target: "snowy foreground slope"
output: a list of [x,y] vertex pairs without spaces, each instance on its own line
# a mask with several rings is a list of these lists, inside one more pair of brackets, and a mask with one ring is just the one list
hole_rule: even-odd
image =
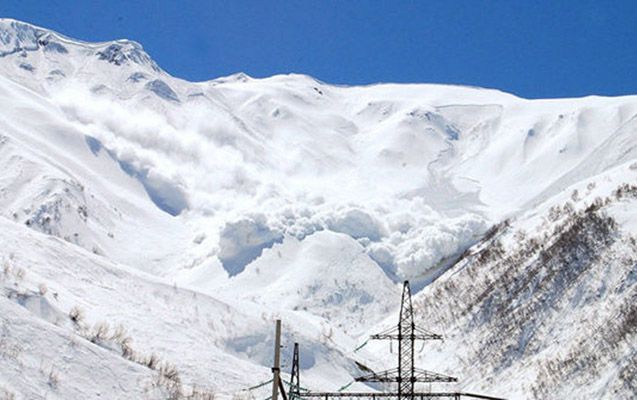
[[372,343],[354,352],[368,335],[396,323],[401,279],[411,279],[419,324],[447,335],[444,343],[427,344],[418,359],[422,366],[460,378],[452,388],[517,398],[629,399],[637,395],[637,105],[637,97],[525,100],[496,90],[442,85],[375,85],[363,87],[335,87],[298,74],[257,80],[241,74],[196,84],[167,75],[134,41],[85,43],[24,23],[2,18],[0,32],[0,399],[134,399],[232,397],[266,398],[268,393],[240,391],[270,377],[273,320],[283,318],[286,361],[293,341],[301,342],[302,381],[311,389],[336,391],[360,373],[353,361],[378,369],[394,366],[387,344]]

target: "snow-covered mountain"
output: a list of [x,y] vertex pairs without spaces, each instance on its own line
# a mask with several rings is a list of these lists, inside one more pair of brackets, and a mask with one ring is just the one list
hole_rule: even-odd
[[459,377],[458,387],[516,398],[631,398],[636,395],[637,263],[637,96],[528,100],[495,90],[460,86],[383,84],[360,87],[336,87],[299,74],[256,79],[240,74],[204,82],[189,82],[167,75],[135,41],[86,43],[25,23],[0,19],[0,266],[0,398],[181,398],[250,396],[240,390],[270,377],[273,320],[282,317],[286,343],[301,342],[302,380],[313,389],[336,390],[358,374],[354,360],[380,368],[393,365],[393,357],[381,343],[355,350],[369,334],[395,323],[402,279],[413,281],[418,320],[429,329],[444,331],[447,342],[428,346],[419,358],[423,366]]

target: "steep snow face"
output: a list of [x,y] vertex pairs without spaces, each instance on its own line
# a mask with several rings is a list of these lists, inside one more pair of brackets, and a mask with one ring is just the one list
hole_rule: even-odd
[[[130,262],[147,270],[163,270],[177,260],[181,243],[188,240],[184,227],[153,205],[140,182],[126,174],[117,161],[81,130],[65,121],[64,117],[51,102],[0,76],[0,100],[3,105],[3,117],[0,122],[3,141],[0,147],[0,164],[3,169],[0,179],[0,202],[2,215],[19,224],[23,224],[41,232],[56,236],[93,252],[119,261]],[[173,239],[163,246],[156,246],[165,239],[162,230],[174,233]],[[136,246],[148,249],[141,255]]]
[[[314,310],[313,314],[327,321],[351,335],[358,336],[393,309],[400,294],[378,265],[365,254],[363,247],[350,236],[322,230],[307,237],[302,242],[290,236],[281,244],[268,249],[242,273],[226,282],[218,290],[222,296],[228,296],[228,300],[239,297],[272,309],[292,310],[303,312]],[[237,294],[236,288],[241,288],[241,293]]]
[[[581,166],[592,159],[630,159],[632,150],[625,144],[634,128],[637,102],[634,97],[527,101],[495,90],[433,85],[380,85],[364,87],[332,87],[305,76],[293,75],[257,80],[241,74],[208,82],[192,83],[176,79],[161,71],[137,43],[126,41],[92,44],[73,41],[58,34],[6,19],[2,25],[6,53],[0,66],[4,76],[36,91],[58,107],[67,123],[100,143],[128,174],[138,180],[157,207],[172,215],[188,214],[186,218],[214,240],[203,243],[219,256],[230,276],[237,273],[285,234],[301,239],[323,228],[344,233],[358,240],[390,277],[418,279],[427,283],[476,240],[491,224],[542,196],[549,196],[561,188],[617,164]],[[266,235],[255,242],[250,229],[232,229],[260,214],[259,231]],[[48,51],[53,42],[66,51]]]
[[[536,232],[539,243],[563,240],[560,233],[573,227],[556,221],[553,206],[594,194],[605,197],[624,183],[634,182],[637,141],[637,96],[529,101],[495,90],[445,85],[378,85],[338,88],[299,74],[256,79],[241,74],[193,84],[167,75],[135,41],[85,43],[22,22],[1,19],[0,30],[0,208],[3,243],[12,243],[0,256],[8,271],[26,270],[27,279],[16,283],[9,271],[4,275],[2,309],[13,316],[2,319],[6,344],[20,340],[24,327],[44,326],[54,346],[72,337],[82,354],[107,351],[112,371],[130,371],[130,382],[121,382],[122,392],[140,398],[128,385],[143,382],[144,396],[161,397],[177,385],[165,372],[128,353],[118,334],[92,340],[91,328],[102,319],[124,323],[142,354],[155,352],[181,370],[184,394],[193,383],[228,395],[269,374],[270,322],[278,316],[288,320],[286,340],[302,340],[305,380],[330,390],[345,384],[358,372],[351,364],[352,357],[372,366],[375,352],[352,352],[366,332],[394,322],[399,294],[396,282],[409,277],[425,304],[441,302],[440,309],[421,306],[418,317],[453,332],[451,349],[467,356],[455,357],[440,348],[429,362],[462,372],[467,388],[494,389],[524,399],[547,394],[535,383],[520,387],[521,376],[541,376],[547,354],[539,343],[556,339],[578,348],[579,335],[559,331],[562,317],[586,331],[578,309],[591,310],[607,301],[617,314],[634,288],[634,263],[615,264],[635,229],[631,199],[624,198],[579,216],[590,236],[556,263],[543,265],[538,249],[521,254],[515,243],[524,240],[510,228],[500,233],[504,248],[484,239],[489,227],[510,217],[515,230]],[[89,392],[81,383],[58,392],[33,368],[33,379],[16,382],[19,375],[0,376],[0,389],[29,399],[47,391],[50,396],[96,398],[105,391]],[[538,297],[531,275],[555,277],[567,293],[559,296],[555,287]],[[596,376],[596,389],[578,392],[584,397],[608,397],[616,387]],[[519,313],[546,321],[541,329],[508,318]],[[513,293],[484,289],[497,280],[521,286]],[[596,299],[578,282],[585,277],[606,290]],[[91,325],[81,326],[69,315],[76,304],[84,310]],[[472,368],[489,350],[496,358],[477,371]],[[17,361],[26,363],[49,354],[40,348]],[[615,366],[613,378],[631,373],[620,361]],[[491,333],[511,328],[511,344]],[[600,259],[621,272],[617,276],[604,272]],[[56,295],[39,293],[39,283],[54,287]],[[488,341],[473,348],[461,335]],[[633,330],[617,341],[628,349]],[[607,221],[603,211],[618,223],[599,231]],[[554,390],[566,392],[571,388],[552,382]],[[515,258],[515,268],[496,257]],[[103,383],[111,388],[112,375],[106,373]],[[579,270],[576,277],[555,270]],[[634,352],[613,349],[618,357]]]

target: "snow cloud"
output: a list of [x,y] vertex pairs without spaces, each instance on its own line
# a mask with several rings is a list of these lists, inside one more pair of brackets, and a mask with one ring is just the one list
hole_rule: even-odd
[[[113,154],[128,173],[140,180],[155,203],[166,212],[176,215],[184,212],[209,217],[209,229],[218,229],[219,239],[215,252],[231,277],[239,273],[265,249],[288,235],[301,239],[319,230],[329,230],[346,234],[357,240],[392,279],[425,278],[440,264],[463,251],[486,229],[487,221],[475,212],[451,218],[440,214],[423,200],[427,193],[407,199],[402,196],[403,181],[374,173],[374,164],[359,158],[366,148],[355,149],[353,137],[326,133],[326,143],[313,141],[311,147],[305,144],[316,128],[295,111],[292,105],[284,106],[263,96],[249,102],[232,112],[217,103],[209,93],[180,103],[166,101],[149,94],[137,93],[125,98],[68,87],[52,96],[65,114],[83,132],[98,141]],[[287,118],[265,121],[262,114],[268,106],[287,109]],[[329,117],[341,126],[344,118]],[[256,114],[250,107],[257,107],[260,113]],[[414,169],[414,177],[421,173],[419,169]],[[179,93],[181,100],[189,97]]]

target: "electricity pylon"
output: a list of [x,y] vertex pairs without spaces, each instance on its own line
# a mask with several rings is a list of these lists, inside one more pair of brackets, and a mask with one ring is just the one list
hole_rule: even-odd
[[457,382],[457,378],[416,368],[414,362],[415,350],[415,341],[420,340],[442,340],[443,336],[415,327],[409,282],[404,281],[399,320],[397,325],[383,332],[371,336],[371,339],[398,340],[398,367],[377,373],[373,372],[355,379],[360,382],[396,382],[398,386],[398,400],[407,399],[413,399],[415,382]]
[[300,377],[299,354],[299,345],[296,341],[294,345],[291,376],[290,381],[288,399],[291,400],[298,400],[300,396]]

